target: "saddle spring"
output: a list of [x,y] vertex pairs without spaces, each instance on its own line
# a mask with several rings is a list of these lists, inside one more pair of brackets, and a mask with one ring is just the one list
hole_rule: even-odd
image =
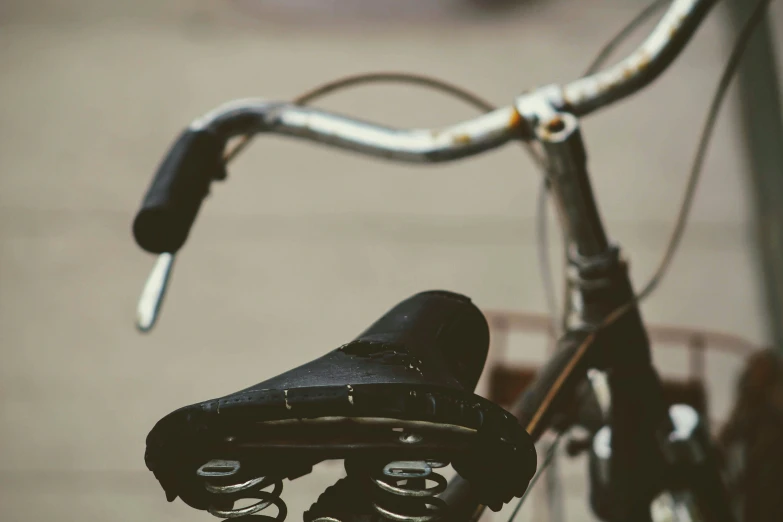
[[[390,462],[381,469],[370,473],[370,479],[376,490],[372,502],[374,510],[385,519],[400,522],[433,522],[441,519],[445,514],[447,504],[436,496],[446,489],[447,481],[444,476],[432,470],[445,467],[448,463],[429,461],[398,461]],[[428,487],[428,482],[436,483]]]
[[[249,520],[264,520],[276,522],[283,522],[287,516],[287,507],[280,497],[283,489],[282,479],[262,476],[243,480],[240,470],[241,466],[238,461],[226,460],[212,460],[197,470],[197,476],[203,479],[206,490],[222,497],[208,508],[209,513],[217,517],[229,520],[241,518]],[[275,517],[258,514],[271,506],[276,506],[278,511]],[[235,508],[235,503],[247,499],[253,499],[258,501],[248,506]],[[272,486],[272,491],[265,491]]]

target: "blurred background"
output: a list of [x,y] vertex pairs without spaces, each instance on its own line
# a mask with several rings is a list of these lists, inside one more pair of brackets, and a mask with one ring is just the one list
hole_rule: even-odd
[[[547,312],[537,261],[534,218],[539,175],[517,146],[456,164],[428,167],[393,165],[281,138],[261,138],[232,165],[229,183],[216,184],[180,257],[160,323],[151,336],[140,335],[133,326],[136,301],[154,259],[134,246],[130,223],[158,162],[176,134],[196,116],[232,98],[254,96],[286,100],[326,80],[371,69],[433,74],[473,90],[502,105],[526,88],[577,77],[604,42],[638,12],[644,1],[314,0],[3,0],[0,4],[0,486],[0,520],[5,522],[54,521],[173,522],[213,519],[178,502],[169,503],[143,461],[145,435],[159,418],[180,406],[233,392],[303,363],[347,341],[395,303],[420,290],[442,288],[470,295],[482,309]],[[709,100],[734,38],[724,10],[718,7],[674,66],[650,88],[584,122],[594,184],[610,235],[624,246],[637,287],[652,273],[665,247]],[[748,169],[734,95],[721,116],[685,240],[662,287],[642,306],[647,321],[721,331],[761,344],[769,344]],[[375,86],[334,95],[320,106],[396,126],[439,126],[471,116],[471,110],[429,92],[408,88]],[[326,465],[288,487],[284,494],[293,521],[340,475],[340,466]],[[730,358],[716,358],[708,367],[712,409],[725,417],[739,365]],[[585,462],[578,460],[565,465],[567,520],[592,520],[584,493]],[[544,339],[515,347],[507,357],[543,358]],[[783,7],[777,2],[771,14],[777,28],[783,27]],[[525,508],[519,520],[532,520],[534,510]],[[659,360],[675,370],[679,360]],[[644,29],[620,53],[640,41]]]

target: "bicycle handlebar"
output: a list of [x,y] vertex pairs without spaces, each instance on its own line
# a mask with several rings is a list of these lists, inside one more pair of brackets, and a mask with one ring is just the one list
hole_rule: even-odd
[[562,112],[583,116],[632,94],[656,79],[684,48],[716,0],[673,0],[670,7],[650,35],[630,56],[605,70],[562,86],[551,85],[518,97],[513,104],[468,121],[440,129],[395,129],[317,109],[303,107],[292,104],[259,100],[238,100],[222,106],[194,121],[173,145],[154,178],[134,223],[134,235],[140,247],[154,253],[174,253],[183,245],[212,179],[222,179],[225,175],[222,165],[216,165],[216,155],[232,137],[267,132],[297,137],[370,156],[406,163],[432,163],[456,160],[494,149],[514,139],[533,140],[536,127]]
[[521,96],[511,105],[458,124],[440,129],[396,129],[316,109],[285,103],[256,100],[240,100],[228,103],[193,122],[191,128],[207,128],[226,139],[242,134],[268,132],[297,137],[381,158],[410,163],[432,163],[456,160],[496,148],[513,139],[533,140],[535,129],[547,112],[567,112],[577,116],[584,116],[634,93],[656,79],[678,55],[693,35],[715,0],[675,0],[650,35],[630,56],[615,65],[593,75],[578,79],[563,86],[551,85]]

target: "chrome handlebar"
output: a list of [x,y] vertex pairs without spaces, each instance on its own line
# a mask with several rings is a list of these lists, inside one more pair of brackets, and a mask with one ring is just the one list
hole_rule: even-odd
[[191,130],[208,129],[224,140],[240,135],[263,133],[267,132],[296,137],[381,158],[410,163],[429,163],[455,160],[499,147],[515,137],[519,137],[523,121],[514,107],[507,107],[490,112],[472,120],[442,129],[420,129],[400,130],[375,124],[317,109],[285,103],[267,102],[260,100],[238,100],[219,108],[192,123]]
[[535,138],[535,127],[560,112],[584,116],[634,93],[654,80],[677,58],[717,0],[673,0],[668,10],[646,40],[628,57],[607,69],[564,85],[550,85],[519,96],[512,105],[455,125],[439,129],[396,129],[316,109],[285,103],[257,100],[237,100],[220,107],[193,122],[190,129],[209,129],[225,140],[241,135],[267,132],[296,137],[384,159],[409,163],[436,163],[456,160],[497,148],[515,139],[531,140]]

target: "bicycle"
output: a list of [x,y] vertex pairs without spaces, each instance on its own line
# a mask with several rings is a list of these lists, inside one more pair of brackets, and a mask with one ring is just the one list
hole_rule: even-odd
[[[761,0],[744,28],[718,87],[669,247],[651,282],[635,295],[619,247],[609,241],[593,197],[579,119],[652,83],[676,59],[708,14],[716,0],[674,0],[653,31],[634,53],[615,65],[596,72],[609,51],[601,55],[588,74],[568,84],[541,87],[518,97],[511,106],[497,109],[460,89],[425,77],[392,74],[364,75],[328,84],[289,103],[242,100],[233,101],[195,120],[175,141],[153,179],[132,227],[138,246],[159,256],[139,304],[137,326],[147,332],[156,322],[174,263],[213,181],[227,179],[226,165],[257,133],[272,132],[405,164],[454,161],[494,149],[513,141],[536,144],[527,148],[546,174],[546,188],[556,202],[568,244],[569,298],[557,351],[509,412],[473,393],[487,356],[489,333],[485,316],[466,296],[444,291],[422,292],[399,303],[354,340],[309,363],[234,394],[181,408],[161,419],[148,436],[145,460],[171,501],[178,497],[191,506],[228,519],[285,520],[288,511],[281,497],[283,480],[300,478],[322,460],[343,459],[347,475],[325,491],[305,514],[305,522],[431,521],[476,521],[487,507],[496,511],[517,497],[522,499],[538,476],[535,443],[550,428],[561,434],[578,425],[590,431],[590,506],[603,520],[735,520],[734,507],[722,476],[716,449],[698,412],[690,406],[666,404],[650,355],[648,339],[637,304],[657,286],[680,241],[717,111],[748,38],[771,0]],[[378,79],[421,83],[448,91],[488,112],[480,117],[442,129],[397,130],[304,106],[315,98],[340,87]],[[435,471],[450,464],[459,473],[451,482]],[[272,505],[279,509],[275,518],[258,514]],[[250,507],[234,508],[236,500],[257,499]],[[665,3],[659,1],[642,13],[648,16]],[[238,136],[241,142],[229,149],[229,141]]]

